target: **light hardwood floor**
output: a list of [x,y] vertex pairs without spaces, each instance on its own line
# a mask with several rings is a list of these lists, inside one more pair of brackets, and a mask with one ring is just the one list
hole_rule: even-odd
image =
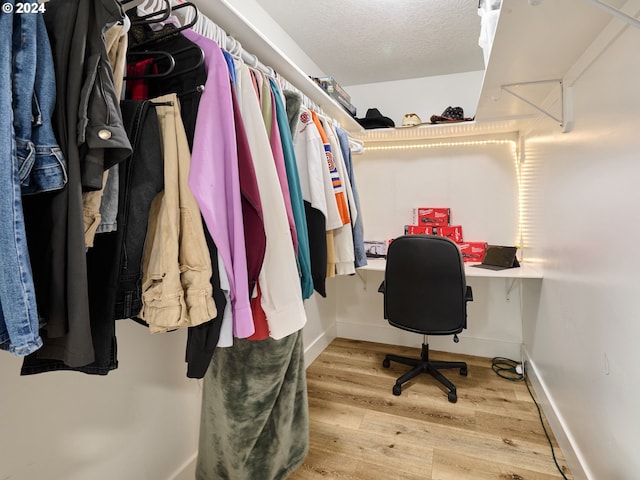
[[[562,478],[555,465],[534,404],[524,383],[504,380],[491,369],[491,359],[478,357],[431,352],[431,359],[467,361],[469,375],[463,378],[455,368],[443,372],[457,387],[458,400],[456,404],[448,402],[445,389],[431,376],[422,374],[404,386],[401,396],[395,396],[390,392],[396,379],[410,368],[393,362],[390,368],[382,368],[382,361],[386,353],[419,357],[419,349],[340,339],[336,339],[307,369],[310,416],[310,447],[307,459],[288,479],[295,480],[320,479],[397,480],[477,480],[494,479],[545,480]],[[568,479],[572,478],[561,451],[553,439],[556,456]]]

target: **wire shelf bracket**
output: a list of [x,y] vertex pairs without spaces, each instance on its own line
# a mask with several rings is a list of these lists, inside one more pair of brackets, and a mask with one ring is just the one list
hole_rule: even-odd
[[[526,82],[514,83],[501,85],[501,90],[509,94],[535,109],[556,122],[565,130],[567,125],[565,114],[566,110],[565,105],[565,89],[562,79],[551,79],[547,80],[541,80]],[[561,111],[559,117],[547,110],[537,105],[523,96],[510,89],[513,87],[523,86],[537,84],[543,84],[545,83],[554,83],[558,85],[559,89]]]

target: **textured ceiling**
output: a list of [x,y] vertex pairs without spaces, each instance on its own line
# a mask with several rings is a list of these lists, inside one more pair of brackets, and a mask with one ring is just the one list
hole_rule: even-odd
[[256,0],[327,75],[332,75],[343,86],[481,70],[484,68],[482,51],[478,44],[480,29],[480,17],[477,12],[479,0]]

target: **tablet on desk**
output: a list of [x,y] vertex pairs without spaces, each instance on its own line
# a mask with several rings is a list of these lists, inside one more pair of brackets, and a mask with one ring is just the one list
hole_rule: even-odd
[[507,246],[488,245],[482,263],[470,266],[492,270],[501,270],[520,266],[516,257],[517,247]]

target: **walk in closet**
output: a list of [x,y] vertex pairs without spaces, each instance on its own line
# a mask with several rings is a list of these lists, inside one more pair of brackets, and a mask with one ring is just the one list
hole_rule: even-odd
[[[365,241],[384,241],[399,235],[411,220],[414,206],[448,206],[468,240],[520,246],[519,257],[535,274],[469,277],[476,298],[469,308],[468,327],[455,345],[449,337],[431,339],[432,349],[487,357],[504,356],[521,360],[575,479],[635,479],[640,466],[635,450],[640,440],[640,415],[636,406],[640,391],[631,369],[639,360],[638,286],[634,257],[640,233],[636,220],[640,211],[638,122],[640,118],[640,60],[638,56],[640,0],[564,0],[503,0],[486,70],[419,79],[347,86],[360,118],[368,108],[378,108],[396,119],[420,105],[436,114],[448,105],[462,105],[473,121],[408,128],[365,129],[307,75],[320,73],[316,64],[255,0],[190,0],[220,28],[215,41],[253,67],[272,69],[311,104],[322,110],[363,150],[351,156]],[[186,377],[186,328],[154,335],[134,320],[117,320],[117,367],[102,376],[62,370],[21,376],[22,358],[2,351],[0,373],[3,383],[0,406],[5,416],[0,441],[0,478],[27,480],[44,478],[69,479],[193,480],[197,464],[204,380]],[[315,293],[303,301],[306,323],[300,331],[306,367],[337,337],[416,347],[421,340],[392,328],[383,317],[382,297],[377,291],[384,274],[373,260],[352,274],[326,278],[326,297]],[[457,407],[464,409],[465,398],[460,390]],[[148,1],[161,9],[164,1]]]

